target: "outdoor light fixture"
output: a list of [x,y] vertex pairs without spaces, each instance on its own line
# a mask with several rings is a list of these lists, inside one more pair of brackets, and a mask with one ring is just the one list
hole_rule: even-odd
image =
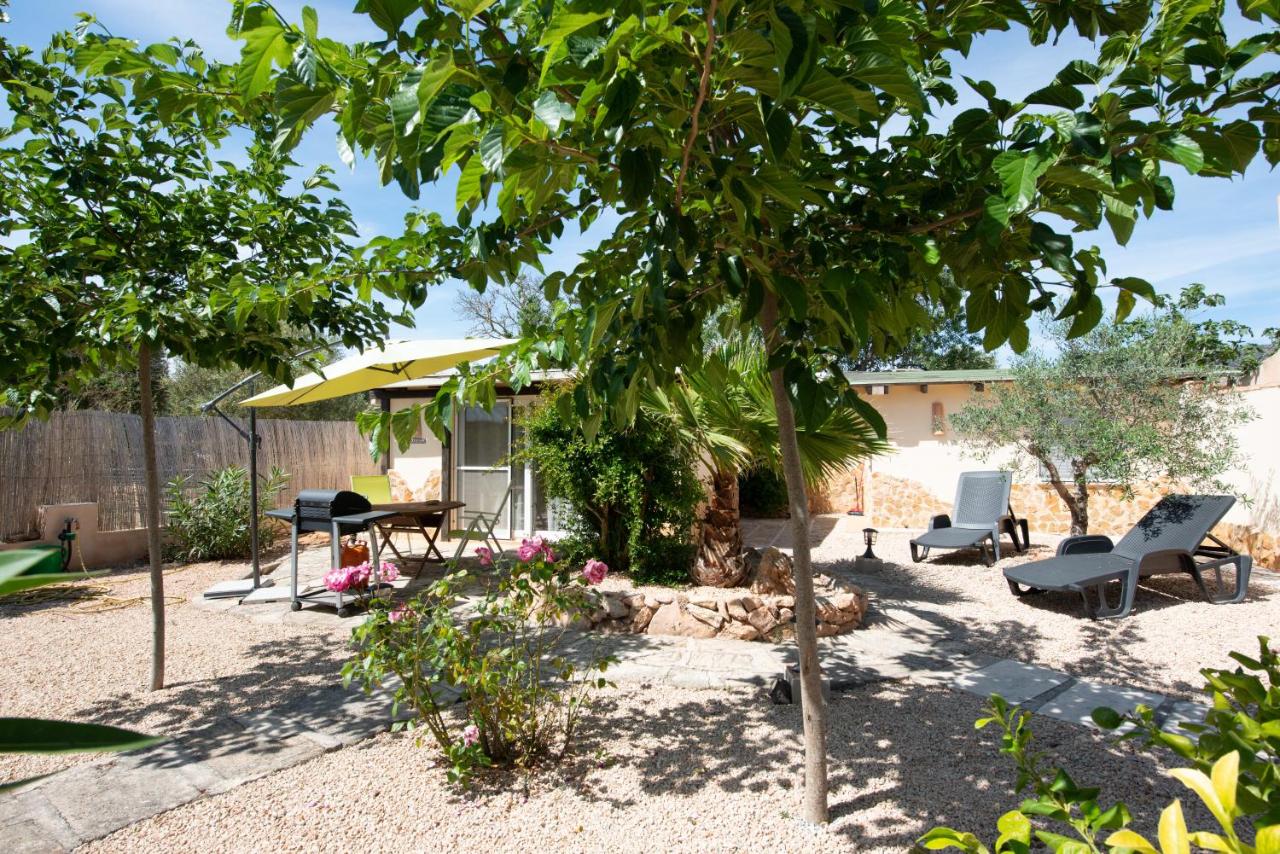
[[868,559],[878,560],[878,558],[874,553],[872,547],[876,541],[878,536],[878,530],[873,528],[864,528],[863,533],[864,541],[866,545],[866,549],[861,558]]

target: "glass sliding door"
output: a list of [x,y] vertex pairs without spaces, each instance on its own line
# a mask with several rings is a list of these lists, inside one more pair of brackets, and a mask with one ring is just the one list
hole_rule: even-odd
[[502,518],[496,530],[500,537],[510,538],[513,534],[511,501],[504,501],[512,484],[512,472],[510,460],[511,438],[511,405],[509,401],[498,401],[490,412],[480,407],[466,407],[459,415],[457,470],[457,498],[467,505],[460,512],[461,524],[465,527],[471,520],[474,512],[495,513],[502,507]]

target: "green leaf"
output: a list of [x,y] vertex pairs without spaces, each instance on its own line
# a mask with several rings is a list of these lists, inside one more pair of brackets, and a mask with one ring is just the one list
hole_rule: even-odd
[[862,121],[866,114],[879,115],[879,104],[873,92],[862,89],[840,78],[821,68],[816,68],[797,93],[800,97],[825,107],[845,121],[856,122]]
[[160,743],[166,739],[148,736],[114,726],[45,719],[5,717],[0,719],[0,753],[69,753],[132,750]]
[[804,20],[790,6],[779,4],[773,7],[770,16],[770,32],[774,48],[780,89],[780,98],[784,100],[794,94],[806,80],[813,66],[814,54],[814,41]]
[[367,14],[378,27],[390,35],[394,35],[399,32],[401,26],[408,16],[419,8],[419,0],[358,0],[354,12]]
[[[1091,716],[1093,722],[1101,728],[1107,730],[1116,730],[1123,722],[1123,716],[1118,712],[1113,709],[1106,707],[1097,707],[1092,711]],[[1129,297],[1133,298],[1131,292]]]
[[574,118],[575,112],[572,107],[559,100],[553,92],[547,91],[541,94],[533,106],[533,114],[536,119],[546,126],[551,134],[555,135],[559,133],[562,123],[570,121]]
[[1104,308],[1101,300],[1096,294],[1090,296],[1073,318],[1067,334],[1068,339],[1077,338],[1091,331],[1100,322],[1104,312]]
[[481,161],[488,172],[500,178],[503,174],[503,168],[508,152],[504,144],[505,134],[503,125],[499,122],[491,126],[482,137],[479,143],[479,153]]
[[236,68],[235,77],[238,90],[247,101],[255,98],[267,89],[271,81],[273,64],[283,68],[289,65],[294,50],[286,37],[286,31],[279,19],[255,6],[250,12],[257,12],[253,17],[254,26],[240,31],[237,36],[245,42],[241,52],[241,60]]
[[1158,149],[1163,157],[1181,165],[1191,174],[1198,174],[1204,168],[1204,158],[1203,151],[1197,143],[1185,134],[1178,133],[1160,143]]
[[1135,207],[1122,201],[1111,195],[1104,196],[1105,216],[1119,245],[1126,245],[1132,234],[1135,225],[1136,217]]
[[484,166],[479,156],[472,156],[465,165],[459,177],[456,193],[456,209],[460,210],[479,198],[481,194],[481,180],[484,174]]
[[1084,95],[1074,86],[1059,83],[1055,83],[1032,92],[1023,99],[1028,103],[1037,104],[1044,104],[1074,110],[1084,105]]
[[1037,152],[1033,150],[1028,152],[1006,151],[997,156],[993,162],[993,168],[1001,180],[1004,197],[1008,205],[1010,214],[1017,214],[1023,212],[1030,206],[1036,195],[1038,179],[1046,172],[1051,164]]
[[417,85],[416,97],[418,108],[425,113],[427,109],[441,91],[453,78],[457,69],[450,54],[433,58],[422,70],[421,77]]
[[849,73],[856,79],[880,89],[897,98],[908,108],[917,111],[924,109],[924,97],[919,85],[906,64],[900,59],[888,56],[875,50],[867,50],[856,54]]
[[630,207],[640,208],[647,202],[653,190],[656,174],[648,150],[643,148],[625,150],[620,157],[619,167],[621,175],[621,190],[623,201]]
[[497,0],[449,0],[445,4],[459,13],[465,20],[469,21],[486,10],[494,4]]

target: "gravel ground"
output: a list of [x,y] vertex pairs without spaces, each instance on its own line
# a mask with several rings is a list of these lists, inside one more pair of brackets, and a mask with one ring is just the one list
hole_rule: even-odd
[[[1200,668],[1230,666],[1229,651],[1256,652],[1258,635],[1280,632],[1280,574],[1256,568],[1245,603],[1216,606],[1204,601],[1190,576],[1159,576],[1140,584],[1132,614],[1120,620],[1093,621],[1085,618],[1077,595],[1053,593],[1019,599],[1009,591],[1001,572],[1008,565],[1052,556],[1057,541],[1032,535],[1033,547],[1028,553],[1003,558],[995,567],[985,567],[973,552],[936,552],[919,565],[910,561],[907,532],[883,532],[874,549],[885,561],[874,571],[849,559],[864,549],[852,519],[815,538],[814,562],[819,570],[840,574],[872,591],[881,602],[901,606],[952,631],[952,635],[975,651],[1044,665],[1084,678],[1187,697],[1196,696],[1203,684]],[[873,601],[870,622],[878,619]]]
[[[115,724],[148,733],[171,735],[216,716],[284,702],[291,696],[336,679],[349,626],[339,627],[335,635],[312,627],[265,625],[193,607],[190,602],[213,583],[237,576],[238,564],[214,562],[172,568],[166,573],[167,619],[167,688],[156,692],[146,690],[150,667],[150,628],[149,587],[146,569],[130,569],[70,585],[76,597],[29,604],[0,604],[0,715],[46,717]],[[0,781],[50,772],[82,762],[94,755],[0,755]],[[105,597],[122,600],[123,607],[97,611],[87,610],[112,604]]]
[[[818,830],[797,821],[801,794],[798,708],[772,706],[759,692],[695,691],[628,685],[606,692],[573,757],[563,765],[531,779],[482,780],[467,793],[449,788],[433,763],[434,747],[415,747],[410,736],[386,735],[128,827],[88,847],[100,852],[173,850],[194,845],[211,852],[288,851],[769,851],[902,852],[931,825],[947,824],[978,832],[990,842],[996,818],[1017,803],[1011,767],[997,752],[995,732],[973,730],[981,701],[959,692],[883,683],[836,696],[831,712],[831,825]],[[1149,833],[1161,806],[1183,793],[1153,760],[1077,727],[1037,718],[1036,743],[1071,758],[1069,769],[1079,782],[1105,780],[1109,797],[1123,799],[1140,819],[1139,829]],[[1194,811],[1183,798],[1193,827],[1211,820]]]

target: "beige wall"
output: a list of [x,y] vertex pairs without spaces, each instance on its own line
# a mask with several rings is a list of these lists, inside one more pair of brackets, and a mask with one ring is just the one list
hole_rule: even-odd
[[[443,446],[439,438],[428,428],[423,426],[411,447],[402,453],[392,441],[388,474],[391,481],[393,496],[396,500],[423,500],[442,497]],[[418,398],[392,397],[390,401],[391,411],[397,411],[422,401]],[[514,401],[516,411],[535,402],[539,396],[526,394],[508,398]]]
[[[1014,452],[983,462],[968,454],[949,425],[949,419],[975,392],[971,384],[931,385],[923,393],[918,385],[889,386],[889,394],[868,397],[885,419],[893,451],[866,463],[865,500],[868,523],[881,528],[923,529],[932,514],[950,512],[958,477],[962,471],[986,468],[1011,468],[1016,471],[1012,502],[1016,513],[1029,519],[1033,532],[1065,536],[1071,523],[1065,505],[1048,484],[1039,481],[1036,461]],[[1236,428],[1243,464],[1239,470],[1228,472],[1223,479],[1248,500],[1238,502],[1215,533],[1239,549],[1252,554],[1259,565],[1280,569],[1280,386],[1260,381],[1271,372],[1263,371],[1257,385],[1241,389],[1246,402],[1255,411],[1255,419]],[[1125,500],[1121,489],[1101,484],[1091,488],[1090,532],[1121,535],[1169,488],[1159,484],[1138,485],[1132,500]],[[843,512],[856,471],[833,479],[813,498],[814,509]],[[932,405],[941,402],[947,424],[941,437],[933,434]],[[1269,360],[1280,366],[1280,357]]]
[[[441,499],[443,447],[441,440],[424,424],[408,449],[401,452],[393,438],[390,449],[388,474],[391,482],[392,498],[399,501]],[[391,397],[389,406],[393,412],[408,408],[415,403],[421,403],[420,399]]]

